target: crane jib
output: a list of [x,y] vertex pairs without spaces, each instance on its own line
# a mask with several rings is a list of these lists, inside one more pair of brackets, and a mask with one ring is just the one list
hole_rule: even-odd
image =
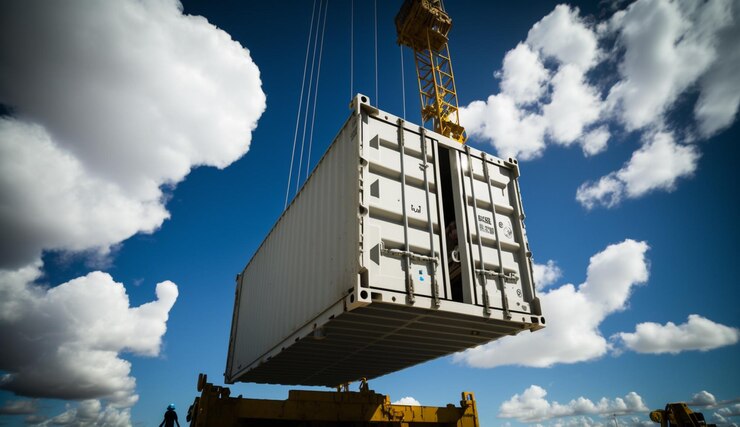
[[419,86],[422,120],[425,124],[431,120],[434,131],[462,143],[467,139],[464,127],[460,125],[458,101],[451,58],[448,43],[448,34],[452,25],[451,18],[444,10],[441,0],[405,0],[395,19],[398,36],[398,43],[409,47],[413,50]]

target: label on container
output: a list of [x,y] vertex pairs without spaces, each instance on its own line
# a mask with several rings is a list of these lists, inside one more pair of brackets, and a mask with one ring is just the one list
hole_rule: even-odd
[[478,214],[478,223],[480,231],[493,235],[495,235],[495,232],[492,219],[489,217]]

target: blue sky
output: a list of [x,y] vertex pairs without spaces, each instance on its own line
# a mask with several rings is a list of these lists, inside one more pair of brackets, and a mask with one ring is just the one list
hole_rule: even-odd
[[[0,254],[0,364],[0,424],[158,425],[165,406],[174,401],[182,418],[196,394],[195,384],[199,371],[220,384],[225,364],[236,274],[243,268],[283,210],[313,2],[184,2],[181,9],[165,1],[109,5],[90,8],[6,3],[2,7],[0,95],[4,116],[0,122],[0,222],[5,237]],[[525,5],[451,0],[445,3],[454,23],[450,42],[463,120],[474,148],[519,157],[527,230],[536,263],[551,266],[541,282],[549,328],[459,355],[436,360],[373,380],[370,386],[395,400],[409,396],[426,405],[457,403],[460,391],[475,391],[482,425],[607,425],[609,414],[622,411],[619,424],[638,425],[668,401],[693,401],[720,424],[737,423],[740,393],[738,289],[738,176],[735,171],[740,133],[736,120],[740,83],[731,71],[738,65],[740,5],[736,2],[686,3],[651,1],[558,5],[547,1]],[[377,2],[378,85],[375,81],[373,2],[354,2],[354,76],[350,80],[350,1],[332,1],[328,6],[311,159],[312,168],[350,113],[347,107],[352,92],[365,93],[382,109],[403,116],[400,51],[395,42],[394,16],[401,2]],[[409,50],[404,51],[406,119],[419,123],[415,75]],[[231,394],[262,398],[286,398],[288,387],[236,383]]]

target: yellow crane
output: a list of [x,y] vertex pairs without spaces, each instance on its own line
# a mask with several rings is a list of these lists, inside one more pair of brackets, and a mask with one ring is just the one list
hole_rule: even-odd
[[451,59],[448,44],[448,35],[453,22],[445,11],[442,0],[405,0],[395,19],[399,45],[410,46],[414,53],[420,95],[422,120],[424,124],[432,120],[434,131],[464,144],[467,139],[464,128],[460,125],[458,101]]

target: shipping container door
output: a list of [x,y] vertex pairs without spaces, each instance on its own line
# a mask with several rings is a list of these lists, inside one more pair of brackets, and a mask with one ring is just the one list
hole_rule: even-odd
[[368,210],[363,226],[364,240],[363,266],[367,269],[367,287],[400,292],[410,295],[446,297],[440,254],[445,250],[440,235],[440,218],[436,143],[419,132],[404,129],[403,122],[393,123],[366,115],[366,122],[363,127],[363,156],[367,162],[363,176],[364,202]]
[[451,158],[453,170],[457,170],[457,177],[460,205],[456,209],[456,218],[460,235],[460,255],[463,274],[472,284],[474,303],[485,308],[502,310],[507,318],[518,320],[521,315],[532,313],[532,304],[535,299],[530,265],[517,179],[517,165],[480,153],[473,154],[469,148],[455,153]]

